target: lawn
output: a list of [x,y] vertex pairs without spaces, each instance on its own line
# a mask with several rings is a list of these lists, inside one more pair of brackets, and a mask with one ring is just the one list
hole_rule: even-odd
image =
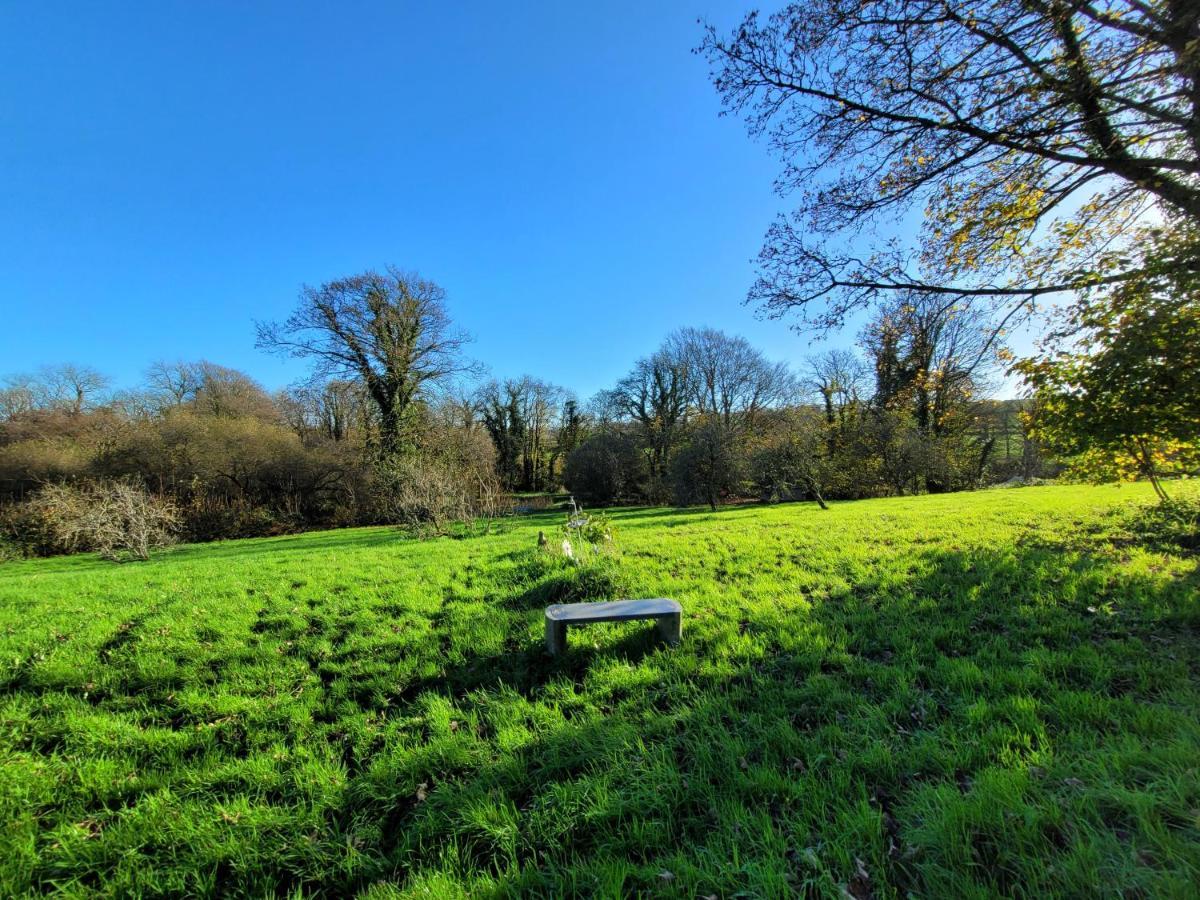
[[[510,520],[496,534],[421,541],[381,527],[178,548],[140,564],[113,565],[88,556],[0,565],[0,896],[60,891],[78,895],[564,896],[905,896],[1070,895],[1195,896],[1200,865],[1200,557],[1139,525],[1149,516],[1149,488],[1058,486],[837,504],[825,513],[806,504],[707,511],[627,510],[615,514],[617,562],[581,570],[536,551],[537,532],[559,526],[557,513]],[[542,610],[548,602],[616,596],[674,596],[685,606],[683,645],[656,647],[644,625],[603,625],[572,632],[570,652],[555,660],[542,653]]]

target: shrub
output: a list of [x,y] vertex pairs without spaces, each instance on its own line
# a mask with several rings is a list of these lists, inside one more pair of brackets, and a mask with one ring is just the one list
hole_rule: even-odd
[[462,471],[449,462],[415,455],[404,455],[379,464],[376,471],[374,496],[380,519],[385,522],[443,534],[451,523],[469,524],[480,518],[492,518],[498,513],[501,492],[492,468]]
[[528,578],[534,585],[521,596],[522,607],[543,607],[551,604],[611,600],[629,596],[634,593],[632,580],[614,555],[598,555],[583,563],[553,552],[541,552],[533,556],[526,570]]
[[568,455],[564,469],[564,485],[574,494],[590,504],[602,506],[639,495],[646,477],[647,465],[645,456],[629,436],[613,433],[601,433],[590,438]]
[[5,549],[2,554],[9,558],[47,556],[69,552],[60,542],[49,523],[38,511],[33,502],[0,506],[0,543]]
[[29,510],[54,537],[59,547],[69,552],[93,550],[110,560],[147,559],[151,550],[172,544],[178,525],[178,513],[172,502],[154,496],[127,481],[101,481],[80,485],[65,484],[47,485],[29,503]]

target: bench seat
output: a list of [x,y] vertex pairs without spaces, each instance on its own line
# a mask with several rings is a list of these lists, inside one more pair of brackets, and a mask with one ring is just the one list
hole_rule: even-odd
[[644,599],[550,605],[545,612],[545,630],[547,651],[554,656],[566,649],[566,633],[568,625],[579,625],[588,623],[654,619],[661,638],[672,644],[678,643],[681,637],[682,608],[676,600],[665,598]]

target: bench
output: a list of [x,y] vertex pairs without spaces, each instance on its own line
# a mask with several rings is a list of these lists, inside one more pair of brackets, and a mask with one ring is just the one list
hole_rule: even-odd
[[662,598],[550,605],[545,611],[545,635],[547,651],[553,656],[566,650],[568,626],[589,623],[654,619],[660,636],[670,644],[677,644],[681,637],[682,608],[676,600]]

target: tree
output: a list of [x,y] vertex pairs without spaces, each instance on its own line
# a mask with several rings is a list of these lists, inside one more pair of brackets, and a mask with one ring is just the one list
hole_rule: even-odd
[[709,418],[711,425],[724,428],[732,433],[752,429],[761,413],[772,406],[795,398],[797,384],[785,364],[771,362],[744,338],[709,328],[685,328],[672,336],[687,370],[692,402],[698,414]]
[[772,503],[811,497],[823,511],[828,508],[823,496],[830,466],[830,460],[823,432],[828,426],[812,409],[782,415],[768,440],[753,452],[750,462],[751,479],[763,502]]
[[[1163,467],[1196,465],[1200,460],[1200,266],[1196,266],[1200,235],[1195,229],[1181,245],[1177,233],[1162,232],[1144,254],[1140,275],[1095,298],[1080,300],[1069,311],[1057,338],[1072,335],[1076,344],[1042,359],[1023,360],[1017,367],[1035,391],[1036,411],[1033,420],[1035,435],[1052,449],[1067,455],[1081,455],[1091,474],[1119,474],[1126,468],[1148,479],[1161,500],[1168,499],[1160,480]],[[1179,266],[1181,257],[1194,267]]]
[[3,385],[0,389],[0,418],[7,420],[32,411],[38,407],[36,387],[31,376],[21,375],[11,375],[4,378]]
[[742,450],[733,433],[716,417],[709,416],[701,420],[691,433],[688,441],[675,455],[672,461],[672,481],[676,503],[681,506],[699,502],[707,503],[713,511],[717,510],[718,503],[739,492],[743,482],[743,460]]
[[111,384],[110,378],[92,367],[68,363],[59,365],[41,367],[35,375],[16,374],[5,377],[4,386],[0,391],[0,416],[7,418],[39,410],[63,410],[76,416],[101,404],[105,391]]
[[577,399],[573,396],[568,396],[562,406],[556,431],[554,444],[549,463],[549,475],[553,479],[557,460],[561,459],[565,460],[584,440],[587,423],[586,417],[581,410]]
[[40,370],[41,377],[46,387],[52,406],[65,409],[77,415],[100,402],[101,395],[111,384],[110,378],[92,367],[67,363],[56,366],[48,366]]
[[480,393],[480,403],[484,424],[495,447],[497,472],[504,486],[511,489],[520,487],[522,475],[521,456],[525,443],[526,424],[521,383],[516,381],[507,381],[503,385],[493,380],[483,387]]
[[527,375],[517,379],[509,379],[502,384],[494,380],[483,387],[479,395],[479,403],[485,425],[496,447],[498,471],[503,481],[510,487],[528,491],[546,489],[551,483],[554,452],[551,446],[554,427],[569,394],[565,389]]
[[202,415],[229,418],[251,417],[275,423],[280,420],[279,410],[261,384],[248,375],[238,370],[206,361],[195,364],[197,386],[190,402],[193,408]]
[[[710,27],[701,47],[727,111],[744,115],[751,136],[766,136],[783,161],[779,192],[801,192],[798,210],[771,226],[760,256],[760,275],[749,296],[774,316],[796,311],[816,327],[837,327],[852,312],[891,292],[916,290],[971,300],[992,300],[1006,311],[997,328],[1044,296],[1138,277],[1119,251],[1137,234],[1137,218],[1152,206],[1173,221],[1200,223],[1200,6],[1190,0],[1086,2],[1079,0],[987,0],[965,5],[953,0],[818,0],[790,5],[765,19],[752,12],[727,39]],[[914,206],[925,210],[919,250],[894,240],[866,255],[855,250],[854,237],[870,225],[897,220]]]
[[204,363],[159,360],[151,364],[145,375],[146,382],[152,392],[158,396],[161,406],[165,408],[180,407],[194,399],[202,381],[201,367]]
[[370,271],[301,290],[299,308],[284,323],[258,323],[258,347],[315,362],[317,376],[358,379],[379,411],[380,448],[386,456],[413,447],[413,427],[417,406],[428,400],[431,390],[451,377],[471,369],[461,353],[469,337],[453,326],[446,308],[444,290],[431,281],[390,266],[384,272]]
[[364,395],[361,384],[351,381],[332,379],[323,383],[295,386],[277,395],[275,402],[294,431],[306,440],[316,438],[338,442],[348,440],[352,434],[366,432],[370,423],[369,401]]
[[635,442],[628,435],[610,431],[593,435],[585,440],[567,458],[564,470],[564,480],[566,488],[587,503],[604,506],[637,494],[646,475],[646,460]]
[[854,426],[861,409],[863,396],[866,392],[867,376],[863,361],[852,351],[834,349],[810,359],[808,376],[806,382],[809,389],[815,392],[822,408],[825,422],[824,434],[827,453],[832,455],[843,445]]
[[678,440],[686,421],[695,386],[691,380],[688,359],[679,340],[671,338],[651,356],[638,360],[630,373],[620,380],[610,395],[611,401],[622,416],[635,422],[640,430],[643,443],[648,448],[650,473],[653,478],[661,478],[665,474],[667,458]]

